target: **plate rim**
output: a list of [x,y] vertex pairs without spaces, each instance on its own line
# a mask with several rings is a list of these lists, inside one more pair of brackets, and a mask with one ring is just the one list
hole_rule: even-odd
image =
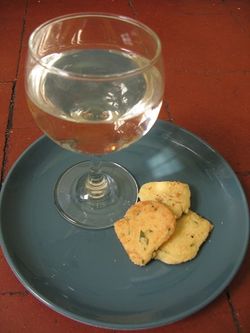
[[[2,213],[0,216],[0,246],[4,256],[9,266],[16,277],[25,289],[26,289],[38,300],[57,313],[80,323],[90,325],[95,327],[109,329],[132,330],[150,329],[151,328],[161,327],[184,319],[196,313],[212,302],[223,292],[233,279],[239,270],[245,258],[250,238],[250,230],[249,226],[250,218],[248,201],[245,192],[237,175],[231,166],[219,152],[206,142],[206,141],[190,131],[169,121],[158,119],[156,123],[161,126],[169,126],[178,130],[193,138],[215,154],[231,172],[238,189],[240,191],[242,199],[242,205],[246,218],[246,237],[242,243],[241,252],[239,255],[240,260],[236,263],[228,276],[212,294],[197,305],[193,306],[180,314],[178,313],[169,318],[161,318],[161,320],[138,324],[125,324],[103,321],[89,318],[85,316],[81,316],[74,313],[59,306],[36,290],[19,271],[15,264],[14,260],[9,252],[8,246],[5,243],[2,228]],[[3,199],[4,194],[10,180],[14,172],[24,157],[38,144],[50,140],[46,135],[42,135],[29,145],[17,158],[10,168],[2,184],[0,195],[0,214],[2,209]]]

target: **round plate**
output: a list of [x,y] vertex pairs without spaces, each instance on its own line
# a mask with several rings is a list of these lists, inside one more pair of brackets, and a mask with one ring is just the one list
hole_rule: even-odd
[[190,185],[192,196],[192,209],[213,222],[215,228],[195,259],[187,263],[179,265],[167,265],[155,260],[146,266],[139,267],[131,263],[118,240],[112,228],[101,230],[85,230],[71,225],[58,214],[53,202],[53,191],[57,180],[63,171],[73,164],[88,159],[87,155],[76,154],[63,150],[44,136],[26,150],[13,167],[3,186],[1,200],[1,244],[9,265],[22,283],[32,294],[52,309],[75,320],[97,326],[118,329],[133,329],[155,327],[176,321],[194,313],[213,300],[229,283],[239,268],[247,248],[249,232],[249,219],[246,199],[237,177],[222,157],[204,142],[192,134],[170,123],[158,121],[150,132],[138,142],[123,151],[105,156],[105,160],[111,160],[122,165],[132,173],[140,186],[145,182],[161,180],[177,180],[186,182]]

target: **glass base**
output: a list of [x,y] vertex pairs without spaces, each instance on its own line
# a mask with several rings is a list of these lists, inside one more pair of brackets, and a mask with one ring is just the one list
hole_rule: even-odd
[[123,217],[129,207],[137,201],[138,189],[136,181],[128,171],[118,164],[111,162],[102,162],[101,166],[101,170],[105,177],[105,181],[108,189],[104,195],[98,195],[99,191],[93,192],[97,195],[90,195],[86,184],[91,166],[91,161],[79,163],[71,167],[64,172],[59,179],[55,187],[54,198],[56,206],[60,214],[69,222],[80,227],[92,229],[102,229],[112,226],[114,222]]

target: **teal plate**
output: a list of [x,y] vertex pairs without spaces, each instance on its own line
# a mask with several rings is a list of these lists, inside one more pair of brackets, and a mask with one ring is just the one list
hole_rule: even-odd
[[190,185],[192,194],[192,209],[212,221],[214,225],[214,230],[195,259],[187,263],[179,265],[167,265],[155,260],[143,268],[131,263],[122,248],[112,228],[96,231],[78,228],[65,221],[58,213],[53,203],[53,191],[55,183],[63,171],[73,164],[88,159],[87,155],[76,154],[63,150],[44,136],[30,146],[16,162],[5,181],[2,191],[0,207],[1,229],[1,245],[6,259],[19,280],[35,297],[54,310],[74,320],[96,326],[117,329],[139,329],[155,327],[171,323],[193,314],[216,298],[230,282],[236,273],[246,252],[249,234],[249,219],[247,202],[239,181],[230,167],[221,156],[203,141],[189,132],[170,123],[158,121],[148,135],[124,151],[105,156],[105,160],[111,160],[124,166],[135,176],[139,186],[148,181],[175,180],[186,182]]

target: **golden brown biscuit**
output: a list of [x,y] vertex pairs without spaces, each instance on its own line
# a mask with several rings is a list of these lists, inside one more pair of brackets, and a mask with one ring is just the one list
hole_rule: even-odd
[[173,233],[175,228],[176,220],[174,215],[169,208],[164,205],[164,204],[152,201],[145,201],[143,202],[139,202],[130,207],[123,218],[117,221],[114,225],[115,232],[132,262],[141,266],[147,264],[155,255],[157,250]]
[[168,206],[173,212],[178,219],[183,213],[187,213],[190,207],[190,199],[191,195],[189,187],[187,184],[175,181],[162,181],[160,182],[153,182],[145,183],[141,188],[138,195],[141,201],[150,200],[161,202]]
[[161,246],[157,252],[156,259],[160,260],[168,264],[177,264],[188,261],[194,258],[197,254],[201,245],[207,238],[210,232],[213,228],[213,225],[207,220],[203,218],[194,212],[189,211],[189,213],[181,217],[176,223],[176,227],[174,232],[170,239]]

